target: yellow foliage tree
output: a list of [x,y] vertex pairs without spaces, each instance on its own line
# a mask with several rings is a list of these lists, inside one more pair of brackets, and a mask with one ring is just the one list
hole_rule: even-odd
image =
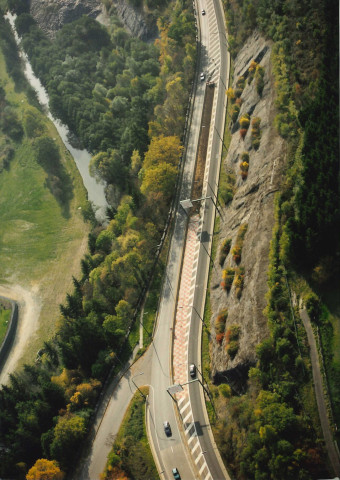
[[38,459],[34,465],[29,471],[26,476],[26,480],[63,480],[64,474],[60,469],[56,461],[52,460],[42,459]]
[[179,159],[184,148],[180,144],[180,139],[176,136],[165,136],[161,135],[158,137],[154,137],[151,141],[148,150],[145,155],[143,166],[145,170],[158,165],[161,163],[166,163],[174,166],[178,164]]

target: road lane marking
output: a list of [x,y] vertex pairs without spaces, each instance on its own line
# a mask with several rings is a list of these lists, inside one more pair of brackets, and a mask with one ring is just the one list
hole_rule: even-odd
[[196,445],[192,448],[191,453],[192,451],[192,455],[200,445],[199,441],[197,440]]
[[199,475],[201,475],[204,469],[207,468],[208,470],[208,467],[205,461],[204,462],[204,463],[199,471]]
[[190,416],[192,416],[192,412],[190,411],[183,420],[183,423],[186,423]]

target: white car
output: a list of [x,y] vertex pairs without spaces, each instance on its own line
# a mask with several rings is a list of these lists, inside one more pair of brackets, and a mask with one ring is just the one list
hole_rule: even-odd
[[189,367],[189,371],[191,378],[195,378],[196,376],[196,366],[193,364],[192,363]]
[[200,80],[203,81],[205,80],[205,74],[203,71],[200,75]]
[[201,12],[203,16],[207,13],[205,11],[203,8]]

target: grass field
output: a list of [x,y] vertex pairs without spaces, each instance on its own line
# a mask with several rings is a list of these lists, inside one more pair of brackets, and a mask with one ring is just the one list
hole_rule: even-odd
[[[45,185],[46,174],[36,161],[31,141],[23,137],[22,142],[15,143],[15,154],[8,170],[3,170],[0,176],[0,285],[19,285],[33,293],[39,300],[41,307],[38,336],[30,339],[24,359],[28,361],[32,359],[44,339],[48,338],[54,331],[59,309],[59,304],[64,301],[66,292],[72,290],[72,275],[77,276],[80,271],[80,261],[87,247],[87,238],[89,227],[84,223],[79,207],[84,206],[86,202],[86,193],[80,176],[72,158],[64,146],[53,124],[41,113],[37,111],[46,127],[47,134],[51,136],[59,147],[62,162],[73,183],[73,197],[70,203],[68,219],[64,216],[61,207]],[[25,94],[15,91],[13,83],[7,74],[4,59],[0,51],[0,82],[5,88],[7,100],[21,119],[28,104]]]

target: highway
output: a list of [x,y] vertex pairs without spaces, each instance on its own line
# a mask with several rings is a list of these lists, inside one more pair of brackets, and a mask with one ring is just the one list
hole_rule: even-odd
[[[189,448],[185,444],[187,439],[185,435],[181,435],[182,426],[176,411],[177,407],[166,390],[172,383],[170,371],[173,320],[175,315],[177,291],[179,287],[183,251],[185,243],[185,231],[187,216],[183,209],[179,208],[177,213],[159,314],[157,331],[154,340],[155,355],[153,355],[151,377],[152,393],[150,397],[150,428],[155,452],[159,462],[160,478],[173,479],[171,472],[173,467],[178,467],[182,480],[189,480],[199,478],[212,478],[216,480],[229,478],[227,472],[223,468],[208,425],[202,388],[197,381],[189,386],[190,401],[195,425],[194,435],[198,436],[201,448],[196,451],[198,455],[203,455],[211,473],[207,474],[205,469],[196,467],[200,458],[191,456]],[[210,186],[216,187],[218,180],[222,145],[219,137],[223,137],[226,102],[225,87],[229,75],[228,68],[228,56],[223,11],[219,1],[198,1],[197,8],[201,31],[201,70],[216,83],[215,94],[215,117],[211,120],[210,137],[211,149],[209,153],[208,179],[204,184],[203,196],[215,195]],[[193,305],[203,318],[205,297],[209,268],[209,257],[206,252],[210,251],[215,214],[214,202],[206,199],[202,208],[203,220],[202,226],[204,244],[200,249],[196,280],[197,287]],[[197,87],[192,124],[190,130],[183,181],[179,200],[189,199],[197,150],[203,105],[205,84],[201,83]],[[188,352],[188,364],[194,361],[200,368],[200,342],[202,325],[194,311],[190,329]],[[169,439],[165,435],[162,424],[167,419],[172,427],[173,435]],[[204,7],[206,15],[199,14]],[[205,470],[204,477],[199,474]]]

